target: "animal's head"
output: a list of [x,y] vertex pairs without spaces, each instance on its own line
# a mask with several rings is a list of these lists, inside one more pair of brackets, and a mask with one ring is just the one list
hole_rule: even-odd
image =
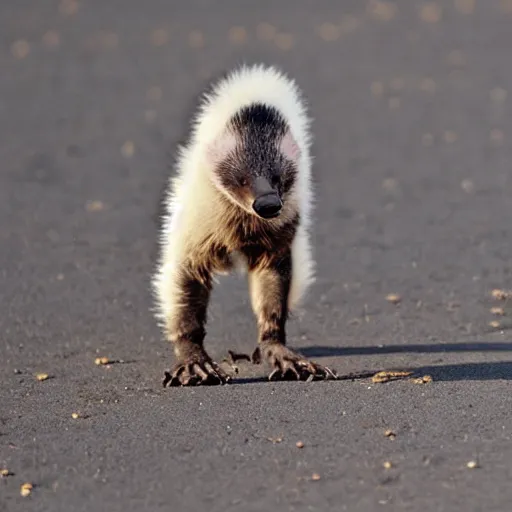
[[232,119],[224,131],[208,148],[208,157],[212,165],[212,181],[228,198],[246,211],[266,220],[278,217],[292,194],[296,180],[300,155],[300,149],[289,127],[275,109],[260,105],[254,105],[240,110]]

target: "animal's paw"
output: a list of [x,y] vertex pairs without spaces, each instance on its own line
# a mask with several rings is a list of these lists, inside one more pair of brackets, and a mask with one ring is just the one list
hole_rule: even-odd
[[164,387],[186,386],[209,385],[222,385],[228,383],[231,379],[229,375],[220,368],[218,364],[211,360],[209,356],[204,351],[200,353],[192,355],[184,361],[177,364],[171,373],[166,370],[164,379],[162,383]]
[[269,380],[305,380],[309,382],[313,380],[320,380],[337,379],[336,373],[330,369],[308,360],[299,354],[280,344],[275,343],[264,348],[262,350],[273,370],[269,376]]

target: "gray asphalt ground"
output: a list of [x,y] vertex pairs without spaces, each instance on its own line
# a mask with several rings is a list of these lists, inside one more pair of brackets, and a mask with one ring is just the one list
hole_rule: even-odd
[[[487,0],[366,2],[360,1],[200,1],[129,0],[71,1],[5,0],[0,5],[0,466],[14,474],[0,479],[0,511],[291,511],[510,511],[512,500],[512,348],[508,302],[492,301],[490,290],[512,288],[512,148],[511,83],[512,1]],[[319,279],[289,327],[290,345],[342,374],[400,368],[433,377],[432,383],[416,384],[410,379],[380,384],[364,379],[311,383],[268,383],[266,368],[242,363],[232,386],[162,389],[162,372],[171,366],[171,353],[152,318],[149,276],[155,262],[158,202],[175,144],[184,136],[196,96],[209,80],[241,61],[275,63],[294,76],[309,98],[315,131],[316,230],[314,236]],[[230,349],[248,352],[255,346],[256,329],[242,277],[224,278],[212,298],[207,348],[220,361]],[[125,361],[108,367],[95,365],[96,356]],[[29,497],[19,495],[24,481],[34,485]],[[385,300],[390,292],[402,296],[398,306]],[[495,306],[504,307],[505,317],[495,317],[489,310]],[[36,381],[37,372],[49,373],[50,380]]]

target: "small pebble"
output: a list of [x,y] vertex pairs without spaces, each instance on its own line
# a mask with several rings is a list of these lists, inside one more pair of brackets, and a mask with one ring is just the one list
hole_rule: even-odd
[[385,431],[384,435],[389,438],[393,440],[394,438],[395,440],[396,434],[391,430],[389,429]]
[[0,470],[0,478],[1,476],[3,478],[14,475],[8,469],[4,468]]
[[297,449],[298,448],[302,448],[304,447],[304,443],[302,441],[298,441],[296,444]]
[[429,383],[433,381],[432,377],[429,375],[424,375],[424,376],[417,378],[413,379],[413,382],[416,384],[425,384]]
[[510,297],[510,293],[504,290],[500,289],[495,289],[493,290],[492,290],[491,294],[494,299],[501,300],[505,300],[509,298]]
[[501,325],[499,321],[495,320],[491,321],[490,321],[488,325],[492,328],[495,329],[499,329]]
[[30,495],[33,488],[33,485],[30,483],[25,483],[21,485],[20,492],[21,496],[26,497]]
[[478,468],[478,464],[477,461],[472,460],[467,463],[467,467],[470,469],[474,469]]
[[492,307],[490,310],[491,314],[498,316],[502,316],[506,313],[504,313],[504,309],[500,307]]
[[81,416],[77,413],[75,412],[74,411],[71,415],[73,419],[77,419]]
[[386,300],[391,303],[396,304],[400,303],[402,299],[401,299],[400,295],[391,293],[386,296]]
[[36,375],[36,379],[39,381],[44,381],[48,379],[49,377],[50,376],[46,373],[39,373],[37,374]]
[[313,473],[311,477],[311,478],[313,481],[317,481],[321,479],[321,476],[317,473]]
[[389,461],[385,461],[383,464],[384,468],[387,469],[391,469],[392,467],[392,463]]
[[109,364],[110,361],[108,357],[99,357],[95,359],[95,364],[98,365],[105,365]]

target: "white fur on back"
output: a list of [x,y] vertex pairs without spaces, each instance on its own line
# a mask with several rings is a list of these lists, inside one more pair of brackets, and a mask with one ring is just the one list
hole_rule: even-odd
[[240,67],[218,82],[210,93],[204,96],[193,123],[190,140],[186,146],[180,147],[176,164],[178,176],[171,181],[166,203],[166,213],[161,235],[162,252],[160,265],[153,279],[153,285],[157,302],[156,315],[163,321],[173,310],[175,295],[170,274],[175,270],[174,265],[186,249],[187,241],[194,232],[200,230],[203,222],[208,222],[208,218],[189,209],[190,205],[207,204],[211,196],[211,183],[206,174],[211,168],[212,163],[208,157],[208,149],[223,133],[232,116],[243,107],[258,102],[274,107],[282,114],[290,126],[291,132],[300,149],[300,156],[295,190],[301,218],[301,223],[292,247],[293,273],[289,301],[291,310],[297,305],[307,288],[314,281],[314,266],[309,239],[312,199],[310,140],[310,121],[300,92],[294,81],[275,68],[262,65]]

